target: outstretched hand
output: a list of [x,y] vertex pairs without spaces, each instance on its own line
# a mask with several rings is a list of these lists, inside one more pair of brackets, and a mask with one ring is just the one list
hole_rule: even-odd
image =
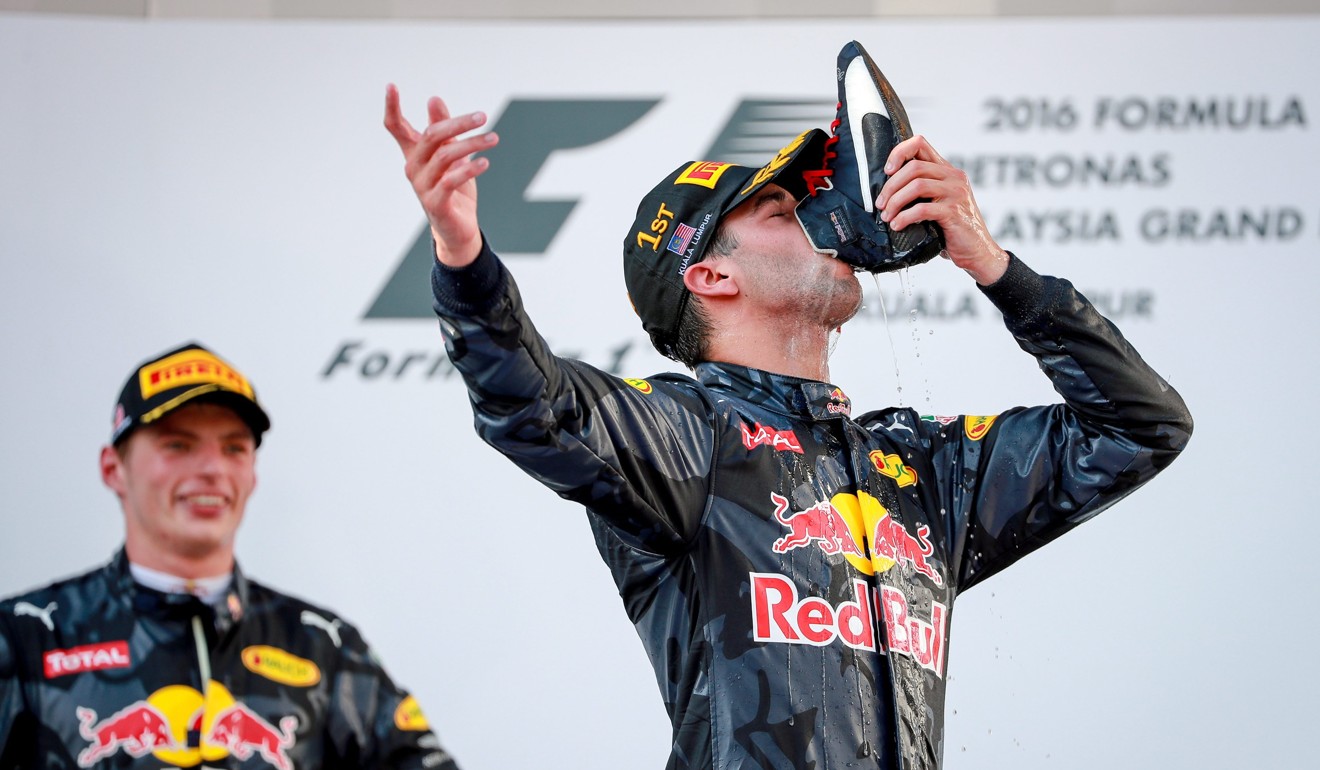
[[1008,265],[1008,255],[993,239],[974,199],[970,183],[965,173],[940,156],[923,136],[916,135],[898,144],[890,153],[885,170],[890,176],[881,190],[877,205],[882,211],[881,217],[892,229],[899,230],[922,221],[936,222],[943,229],[946,245],[945,255],[982,285],[989,285],[1002,276]]
[[471,263],[480,253],[482,238],[477,216],[477,177],[489,168],[489,159],[471,156],[475,153],[498,144],[498,135],[490,132],[459,138],[463,134],[486,124],[486,116],[479,112],[453,117],[439,96],[428,99],[428,126],[422,131],[418,131],[401,115],[399,92],[392,83],[386,89],[384,125],[397,142],[405,158],[405,173],[426,213],[435,242],[437,260],[450,267],[461,267]]

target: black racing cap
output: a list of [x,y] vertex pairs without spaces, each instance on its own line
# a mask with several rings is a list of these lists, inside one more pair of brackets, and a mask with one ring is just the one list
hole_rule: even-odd
[[270,420],[256,398],[255,392],[249,380],[233,366],[199,344],[189,343],[143,363],[130,375],[121,392],[115,409],[110,442],[115,445],[136,428],[154,422],[174,410],[198,399],[219,403],[231,409],[251,428],[256,444],[260,445],[263,433],[270,428]]
[[804,173],[822,168],[827,133],[817,128],[800,134],[761,169],[714,161],[690,161],[680,166],[657,185],[641,200],[632,228],[624,242],[624,274],[629,297],[654,345],[663,355],[670,355],[682,314],[690,295],[682,280],[689,266],[701,261],[722,217],[772,181],[800,200],[807,192]]

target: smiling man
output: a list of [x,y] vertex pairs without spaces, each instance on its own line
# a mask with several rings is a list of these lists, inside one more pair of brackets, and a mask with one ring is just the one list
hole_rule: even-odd
[[110,442],[100,453],[101,479],[119,498],[125,521],[125,547],[103,568],[0,603],[0,768],[74,767],[351,768],[457,768],[430,729],[415,699],[392,682],[355,628],[325,609],[288,596],[246,578],[235,563],[235,537],[256,484],[256,454],[270,422],[246,376],[199,344],[188,344],[140,365],[128,379],[117,402]]

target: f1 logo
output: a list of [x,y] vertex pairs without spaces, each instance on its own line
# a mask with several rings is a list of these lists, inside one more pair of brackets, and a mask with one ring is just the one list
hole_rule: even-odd
[[[539,255],[545,252],[577,204],[577,200],[528,200],[525,192],[543,165],[558,150],[584,147],[604,141],[633,125],[659,103],[660,99],[628,99],[524,100],[512,99],[492,128],[501,138],[500,144],[486,153],[492,164],[480,181],[482,228],[504,255]],[[806,128],[827,123],[833,115],[834,101],[774,100],[742,100],[710,147],[701,156],[759,168],[787,142]],[[429,228],[423,225],[409,250],[365,314],[368,319],[434,318],[429,279],[433,256]],[[718,174],[708,182],[715,184]]]

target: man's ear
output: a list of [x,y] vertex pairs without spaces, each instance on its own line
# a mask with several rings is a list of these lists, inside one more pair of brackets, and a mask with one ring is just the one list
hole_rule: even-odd
[[124,459],[115,447],[107,445],[102,448],[99,462],[101,475],[104,485],[122,497],[125,491],[124,468]]
[[739,293],[735,266],[732,260],[720,259],[716,258],[704,260],[688,267],[683,277],[684,285],[692,294],[703,297],[733,297]]

